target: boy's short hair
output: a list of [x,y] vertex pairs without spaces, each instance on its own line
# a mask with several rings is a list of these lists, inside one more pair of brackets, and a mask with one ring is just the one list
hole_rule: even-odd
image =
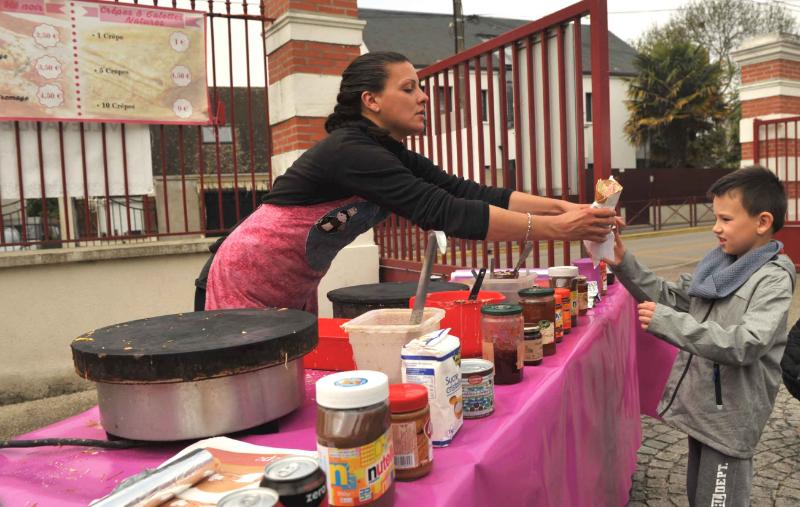
[[760,213],[765,212],[771,213],[773,217],[772,231],[777,232],[783,227],[785,215],[787,211],[787,200],[784,186],[775,174],[762,166],[754,165],[734,171],[720,178],[712,184],[708,192],[709,197],[721,196],[733,191],[738,191],[741,197],[742,206],[750,216],[756,216]]

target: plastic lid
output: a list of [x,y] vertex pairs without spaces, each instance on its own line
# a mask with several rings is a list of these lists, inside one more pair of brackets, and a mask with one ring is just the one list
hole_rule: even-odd
[[496,304],[494,305],[487,305],[481,308],[481,312],[484,314],[498,316],[503,316],[514,315],[522,313],[522,306],[515,304]]
[[402,384],[391,384],[389,387],[389,397],[390,409],[392,413],[400,413],[416,411],[422,409],[428,405],[428,391],[425,386],[417,384],[404,383]]
[[538,325],[533,325],[529,326],[525,326],[524,329],[524,333],[527,334],[532,333],[536,333],[540,332],[540,326]]
[[549,296],[554,294],[554,290],[552,288],[534,287],[522,289],[517,294],[521,297],[538,297]]
[[577,276],[579,272],[578,268],[574,266],[557,266],[548,268],[548,275],[551,277],[568,277]]
[[327,408],[338,409],[348,409],[365,407],[386,401],[389,396],[389,384],[387,375],[381,372],[366,370],[355,370],[336,373],[323,377],[316,382],[316,400],[319,405]]
[[462,376],[477,374],[489,374],[493,371],[494,365],[491,361],[480,359],[462,359],[460,368]]

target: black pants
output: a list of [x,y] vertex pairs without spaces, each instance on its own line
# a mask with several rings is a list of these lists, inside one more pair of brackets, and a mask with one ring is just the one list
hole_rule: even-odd
[[687,493],[690,506],[695,507],[728,507],[749,506],[752,485],[753,467],[752,459],[738,459],[723,454],[688,436],[689,450],[687,472]]

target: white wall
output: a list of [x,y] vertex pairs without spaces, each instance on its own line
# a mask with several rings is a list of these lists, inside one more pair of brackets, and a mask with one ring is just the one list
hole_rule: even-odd
[[[625,105],[627,84],[623,78],[611,76],[609,87],[610,119],[611,147],[611,168],[636,168],[636,147],[628,142],[624,132],[624,125],[628,118],[628,111]],[[592,124],[585,124],[584,137],[586,141],[586,160],[589,164],[593,160],[592,149]],[[584,76],[583,83],[584,94],[592,91],[591,76]]]

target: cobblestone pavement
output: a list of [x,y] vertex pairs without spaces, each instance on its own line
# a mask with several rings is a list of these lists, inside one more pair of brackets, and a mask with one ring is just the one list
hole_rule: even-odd
[[[756,507],[766,506],[793,507],[800,505],[800,403],[781,386],[774,410],[760,441],[754,460],[754,477],[751,504]],[[642,416],[643,442],[638,454],[637,470],[634,475],[629,507],[649,507],[688,506],[685,487],[685,478],[687,462],[687,438],[685,434],[651,417]]]

